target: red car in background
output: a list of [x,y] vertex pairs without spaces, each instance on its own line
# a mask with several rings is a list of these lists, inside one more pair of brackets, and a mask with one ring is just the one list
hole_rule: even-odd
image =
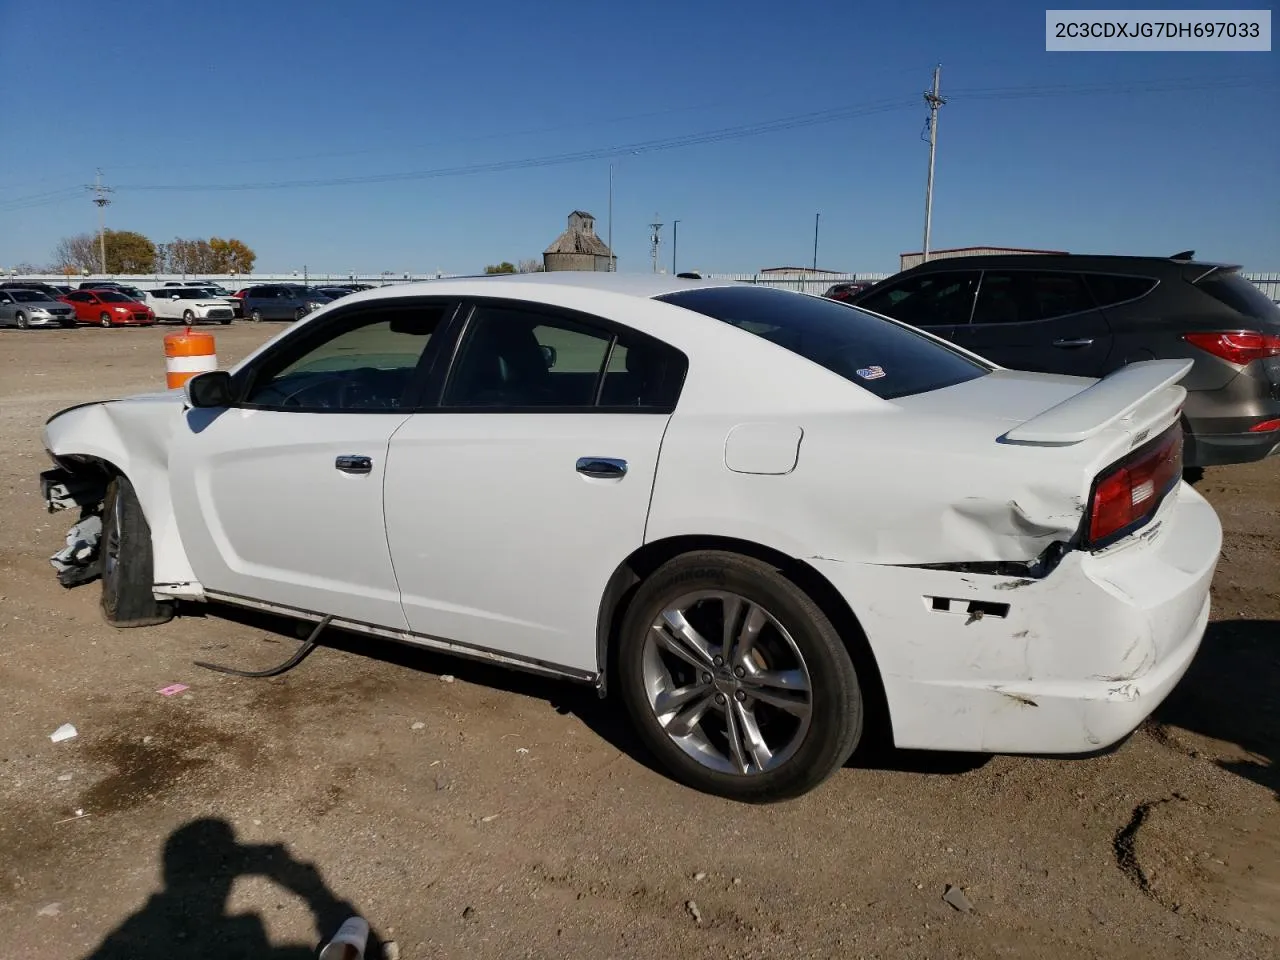
[[134,325],[148,326],[157,323],[154,311],[148,306],[116,290],[104,289],[80,289],[62,296],[60,300],[73,306],[77,323],[96,323],[103,327]]

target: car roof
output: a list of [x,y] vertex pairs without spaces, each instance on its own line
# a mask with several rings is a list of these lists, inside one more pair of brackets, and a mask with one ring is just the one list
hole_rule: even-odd
[[1163,269],[1193,267],[1211,270],[1216,268],[1239,269],[1238,265],[1169,257],[1137,255],[1089,254],[1056,254],[978,254],[934,259],[901,272],[922,272],[930,270],[968,269],[1044,268],[1115,272],[1126,272],[1138,268],[1150,270],[1156,268]]
[[[437,279],[392,284],[359,293],[362,299],[390,296],[439,294],[443,293],[504,296],[509,295],[519,296],[518,287],[528,285],[543,288],[567,288],[633,296],[648,299],[688,289],[737,285],[737,281],[694,280],[675,277],[665,274],[629,274],[612,272],[554,271],[525,274],[506,274]],[[502,288],[508,286],[517,288],[506,292]],[[487,288],[493,286],[492,294]]]

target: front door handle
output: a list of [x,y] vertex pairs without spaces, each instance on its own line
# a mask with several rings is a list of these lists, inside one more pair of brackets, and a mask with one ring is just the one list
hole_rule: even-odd
[[1080,338],[1078,339],[1059,339],[1052,342],[1052,346],[1063,348],[1076,348],[1090,346],[1095,341],[1090,338]]
[[352,474],[371,474],[373,464],[371,457],[354,455],[343,455],[335,458],[335,468],[342,472]]
[[627,471],[627,462],[621,459],[602,457],[580,457],[576,463],[576,471],[587,477],[614,479],[623,477]]

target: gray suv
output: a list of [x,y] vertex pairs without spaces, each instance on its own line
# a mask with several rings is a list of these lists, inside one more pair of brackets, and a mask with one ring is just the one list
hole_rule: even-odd
[[302,285],[288,284],[267,284],[251,286],[235,295],[243,301],[243,315],[256,322],[267,320],[297,320],[316,309],[331,302],[330,298]]
[[1099,378],[1134,361],[1188,357],[1196,362],[1181,384],[1189,390],[1183,412],[1186,465],[1198,467],[1260,460],[1280,450],[1280,308],[1240,274],[1239,266],[1200,262],[1189,252],[1169,258],[1054,254],[980,255],[934,260],[895,275],[854,296],[848,303],[923,328],[1007,368]]

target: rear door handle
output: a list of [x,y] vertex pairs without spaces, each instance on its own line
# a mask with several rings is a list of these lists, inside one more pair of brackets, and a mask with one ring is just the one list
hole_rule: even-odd
[[595,478],[621,478],[627,473],[627,462],[621,459],[602,457],[581,457],[576,462],[576,470],[582,475]]
[[1095,341],[1090,338],[1081,338],[1077,339],[1059,339],[1052,342],[1055,347],[1066,348],[1072,348],[1085,347],[1090,345]]
[[342,455],[335,458],[335,468],[342,472],[352,474],[369,474],[372,470],[372,459],[366,456],[350,455]]

